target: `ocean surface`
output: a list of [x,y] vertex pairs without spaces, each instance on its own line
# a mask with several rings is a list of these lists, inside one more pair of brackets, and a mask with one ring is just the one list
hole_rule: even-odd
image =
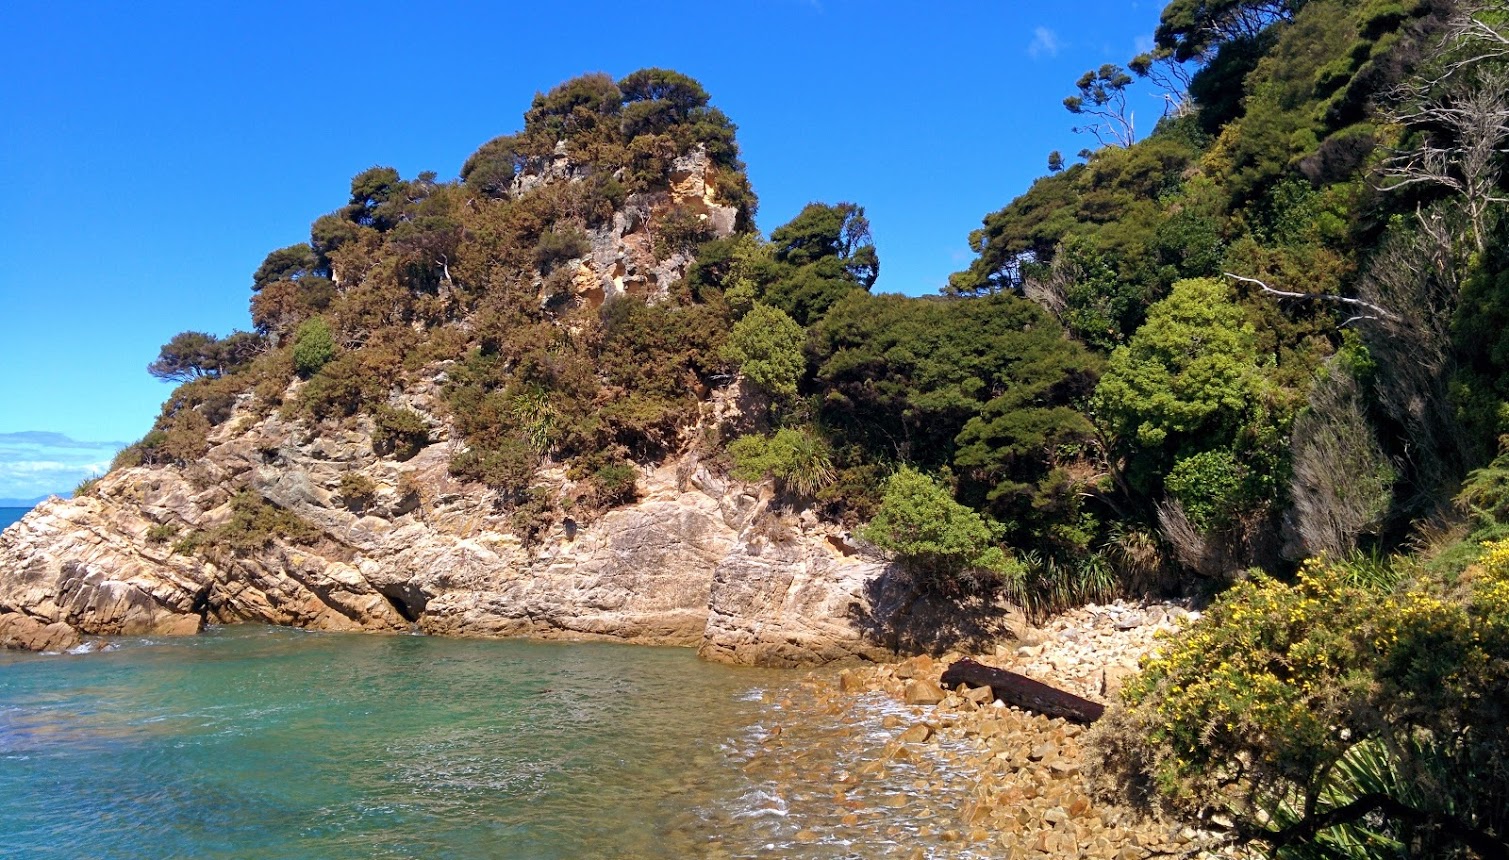
[[945,845],[899,807],[927,800],[927,817],[968,800],[895,766],[840,805],[835,781],[874,756],[889,736],[879,722],[900,706],[880,699],[856,700],[853,707],[824,706],[802,673],[733,668],[700,662],[690,650],[617,645],[462,640],[406,635],[345,635],[243,626],[213,629],[198,637],[117,640],[104,652],[62,655],[0,654],[0,855],[31,858],[480,858],[881,857],[922,847],[930,858],[972,856],[960,846]]
[[0,530],[23,518],[24,515],[31,510],[30,508],[0,507]]

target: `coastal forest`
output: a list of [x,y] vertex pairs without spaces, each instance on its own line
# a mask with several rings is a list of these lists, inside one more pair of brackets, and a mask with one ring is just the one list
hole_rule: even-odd
[[[1457,0],[1171,0],[1149,52],[1065,82],[1064,121],[1084,134],[1080,153],[1043,153],[1044,175],[969,235],[974,260],[935,296],[873,293],[882,262],[860,201],[818,201],[764,233],[731,122],[693,78],[665,69],[581,76],[535,96],[519,131],[484,142],[451,179],[375,166],[352,177],[349,198],[312,222],[309,241],[271,251],[253,274],[246,331],[175,335],[147,371],[177,384],[150,433],[117,456],[116,468],[194,463],[231,415],[280,415],[324,434],[367,421],[382,455],[403,459],[431,443],[436,422],[390,397],[396,389],[431,381],[452,434],[451,476],[490,491],[525,544],[566,515],[583,522],[636,500],[639,470],[691,454],[735,480],[768,486],[784,510],[813,513],[909,571],[919,589],[947,598],[1000,594],[1034,616],[1120,596],[1177,594],[1210,600],[1209,609],[1142,669],[1096,730],[1105,783],[1147,808],[1222,824],[1234,839],[1285,857],[1509,857],[1509,217],[1509,9]],[[249,551],[273,536],[297,542],[310,525],[248,493],[214,529],[157,535],[183,554]],[[1154,93],[1165,108],[1152,128],[1135,128],[1128,98]],[[604,236],[642,249],[639,264],[614,269]],[[357,508],[376,488],[352,474],[340,494]],[[569,493],[539,478],[549,468],[570,476]],[[739,421],[709,420],[736,401]]]

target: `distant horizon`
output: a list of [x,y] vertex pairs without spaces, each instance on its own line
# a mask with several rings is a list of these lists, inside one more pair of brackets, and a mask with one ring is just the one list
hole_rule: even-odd
[[28,507],[51,495],[68,496],[81,481],[104,474],[115,454],[128,443],[116,441],[95,442],[75,439],[61,433],[46,431],[0,432],[0,507]]

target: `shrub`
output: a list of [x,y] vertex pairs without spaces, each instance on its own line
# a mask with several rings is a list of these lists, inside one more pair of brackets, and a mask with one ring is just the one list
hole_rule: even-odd
[[207,550],[218,550],[241,556],[267,548],[276,540],[305,545],[313,544],[323,534],[317,527],[288,510],[269,501],[253,491],[243,489],[232,498],[230,515],[223,523],[207,530],[191,533],[175,545],[175,552],[189,553]]
[[663,261],[679,253],[688,253],[699,245],[716,237],[709,221],[690,209],[678,206],[672,209],[661,218],[655,233],[654,251],[657,259]]
[[979,514],[955,501],[944,487],[925,474],[904,466],[886,482],[881,504],[874,518],[859,531],[860,536],[883,549],[895,553],[904,565],[922,577],[923,582],[950,591],[965,587],[977,587],[999,576],[1020,574],[1020,565],[1008,558],[996,542],[995,530]]
[[209,420],[196,409],[182,409],[163,427],[164,437],[159,449],[166,458],[179,463],[185,463],[200,459],[209,448],[208,435],[211,425]]
[[526,492],[510,518],[510,525],[526,547],[538,545],[556,520],[555,506],[551,494],[543,488],[531,488]]
[[1110,710],[1094,734],[1105,768],[1135,800],[1188,815],[1224,814],[1235,821],[1234,839],[1264,843],[1287,856],[1480,856],[1481,846],[1500,844],[1509,824],[1509,775],[1501,765],[1509,753],[1509,718],[1502,706],[1509,689],[1509,542],[1498,542],[1456,585],[1425,579],[1393,588],[1373,570],[1310,561],[1292,585],[1265,578],[1236,585],[1124,688],[1121,705]]
[[367,476],[358,472],[346,472],[341,475],[339,480],[338,491],[344,504],[350,509],[358,511],[363,510],[370,505],[377,493],[377,485]]
[[542,274],[548,275],[559,265],[572,259],[583,257],[591,251],[591,241],[581,230],[573,228],[559,230],[549,230],[542,234],[535,248],[535,261]]
[[533,480],[540,456],[526,443],[515,439],[501,439],[491,448],[471,447],[453,456],[449,464],[449,474],[462,479],[480,482],[511,496],[522,496]]
[[328,325],[321,317],[311,317],[299,326],[294,336],[293,361],[295,370],[306,379],[318,371],[335,356],[335,343]]
[[797,395],[797,386],[807,365],[801,349],[806,339],[806,331],[785,313],[779,309],[756,303],[744,317],[734,325],[728,340],[721,351],[723,358],[738,364],[742,373],[776,398],[789,400]]
[[424,417],[410,409],[383,404],[378,407],[374,416],[375,429],[373,437],[374,452],[380,455],[391,455],[400,461],[406,461],[416,455],[430,440],[430,428]]
[[637,496],[637,484],[638,472],[631,463],[619,461],[605,464],[595,469],[591,476],[595,496],[600,504],[611,506],[632,502]]
[[1261,497],[1253,489],[1246,470],[1229,451],[1215,450],[1200,453],[1178,460],[1165,479],[1165,486],[1169,495],[1179,502],[1192,523],[1203,532],[1226,527],[1239,515],[1259,502]]
[[161,544],[176,536],[179,530],[176,525],[169,523],[159,523],[148,528],[145,538],[148,543],[153,544]]
[[751,482],[773,478],[782,490],[808,497],[813,496],[836,479],[827,444],[820,437],[808,430],[783,428],[770,437],[751,435],[738,438],[728,447],[735,464],[732,474],[740,480]]

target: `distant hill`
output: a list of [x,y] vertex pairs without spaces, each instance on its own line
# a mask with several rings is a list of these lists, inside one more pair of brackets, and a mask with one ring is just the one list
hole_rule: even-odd
[[49,498],[53,495],[57,495],[64,498],[70,497],[68,493],[61,493],[59,494],[49,494],[27,499],[13,498],[0,498],[0,508],[10,507],[23,508],[30,508]]

